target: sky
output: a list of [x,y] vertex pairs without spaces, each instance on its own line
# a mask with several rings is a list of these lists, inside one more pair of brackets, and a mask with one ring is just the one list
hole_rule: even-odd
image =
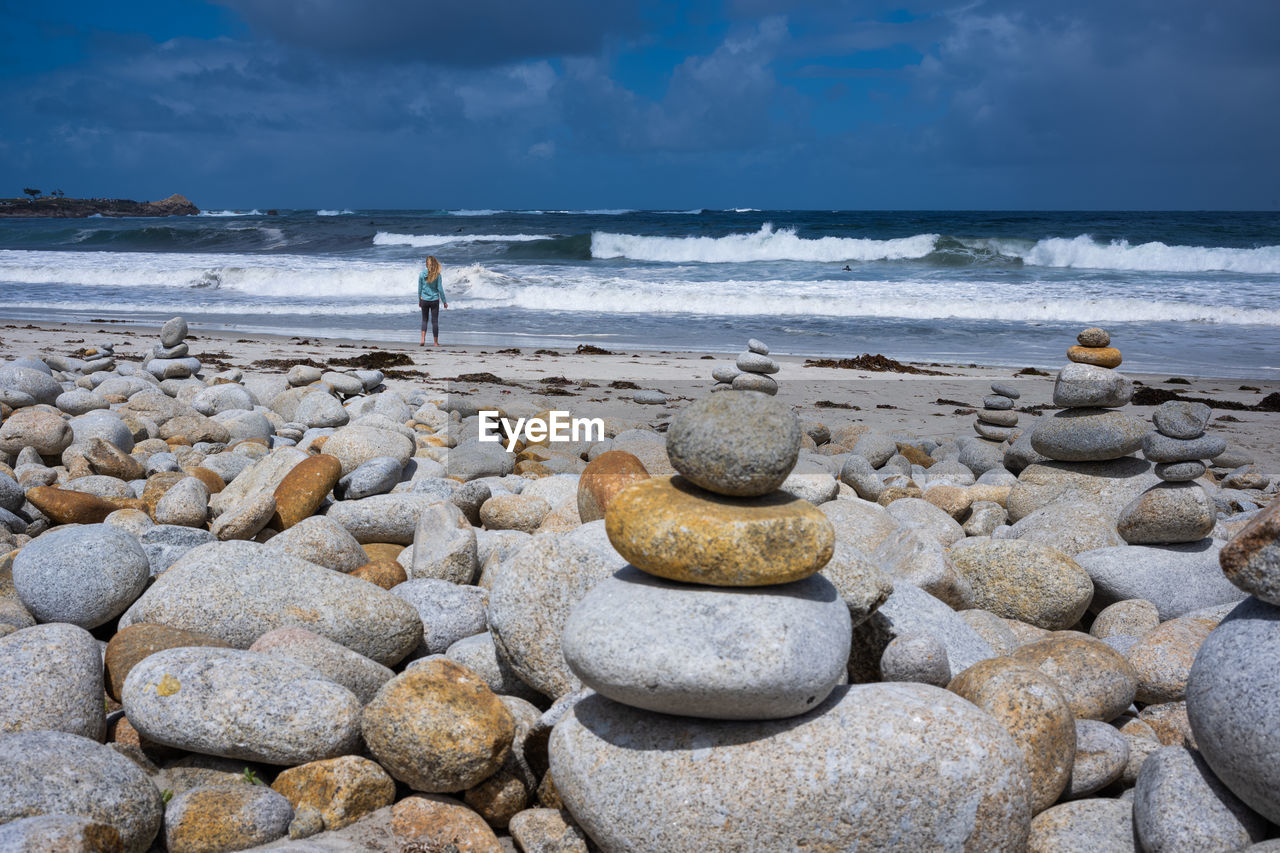
[[773,209],[1280,209],[1280,3],[1263,0],[956,0],[826,0],[695,0],[691,2],[531,0],[148,0],[121,2],[0,0],[0,196],[17,196],[25,186],[73,195],[155,199],[180,191],[202,208],[639,208],[750,207]]

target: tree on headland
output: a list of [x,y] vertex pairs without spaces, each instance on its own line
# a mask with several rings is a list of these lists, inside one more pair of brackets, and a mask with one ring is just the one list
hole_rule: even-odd
[[30,196],[34,200],[42,195],[42,190],[33,188],[24,188],[24,194]]
[[52,195],[58,198],[63,198],[66,194],[60,189],[55,189],[52,193]]

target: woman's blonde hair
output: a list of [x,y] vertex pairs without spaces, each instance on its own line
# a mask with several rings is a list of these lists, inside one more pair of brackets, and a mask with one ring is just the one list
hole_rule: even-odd
[[426,256],[426,268],[429,280],[430,279],[434,278],[440,274],[441,270],[441,266],[438,260],[435,256]]

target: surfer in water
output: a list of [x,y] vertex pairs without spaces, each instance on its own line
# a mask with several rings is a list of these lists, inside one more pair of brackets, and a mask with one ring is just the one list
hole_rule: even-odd
[[445,299],[440,263],[435,256],[426,256],[425,267],[420,273],[418,279],[418,302],[421,313],[421,337],[420,346],[424,346],[429,321],[435,346],[439,346],[439,311],[442,306],[447,309],[449,305]]

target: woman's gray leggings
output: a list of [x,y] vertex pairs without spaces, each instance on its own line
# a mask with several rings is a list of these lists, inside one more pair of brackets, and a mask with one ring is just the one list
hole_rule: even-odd
[[438,338],[439,330],[439,300],[423,300],[419,299],[419,306],[422,314],[421,329],[424,332],[428,330],[429,320],[433,338]]

